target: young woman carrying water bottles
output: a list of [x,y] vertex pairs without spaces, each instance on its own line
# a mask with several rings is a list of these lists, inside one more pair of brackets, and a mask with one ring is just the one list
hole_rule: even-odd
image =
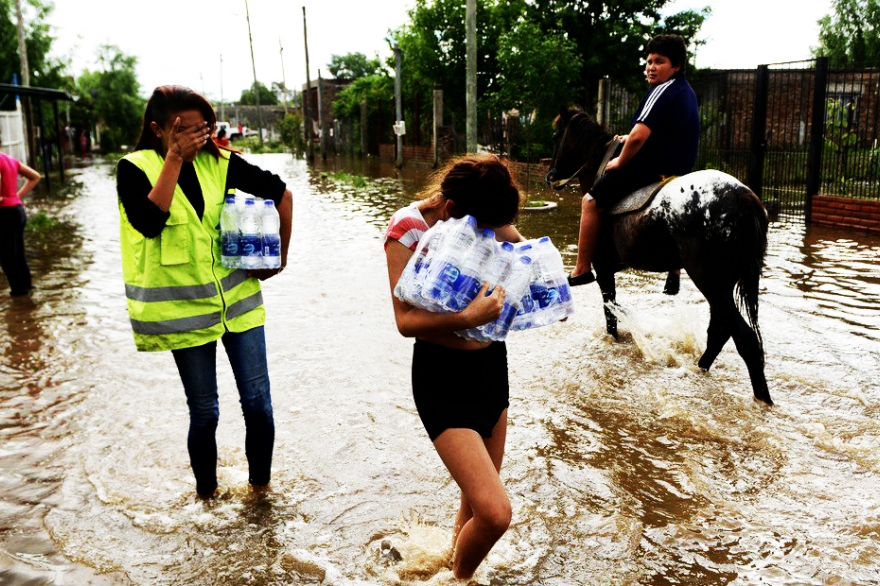
[[401,335],[415,338],[412,368],[413,395],[420,418],[442,461],[461,490],[460,503],[453,530],[453,571],[456,578],[469,578],[508,528],[511,518],[511,506],[499,476],[505,447],[508,399],[507,356],[505,342],[480,342],[459,337],[454,333],[492,322],[500,316],[505,298],[503,287],[498,286],[487,296],[488,283],[484,283],[477,297],[459,313],[434,313],[417,308],[395,297],[393,291],[409,259],[417,248],[422,235],[438,221],[472,215],[480,228],[493,228],[498,240],[521,241],[522,237],[511,224],[517,218],[521,203],[519,190],[506,164],[495,156],[472,156],[451,161],[432,176],[431,184],[422,192],[422,199],[394,213],[385,234],[385,247],[396,324]]

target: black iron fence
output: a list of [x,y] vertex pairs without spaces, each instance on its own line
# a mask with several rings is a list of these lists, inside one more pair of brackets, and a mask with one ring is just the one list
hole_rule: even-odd
[[[697,169],[714,168],[727,172],[748,184],[765,202],[769,210],[785,218],[809,220],[810,198],[817,194],[880,201],[880,69],[831,70],[824,57],[813,60],[760,66],[757,70],[702,71],[690,81],[699,99],[702,131]],[[597,116],[615,135],[628,132],[637,97],[610,83],[601,90]]]

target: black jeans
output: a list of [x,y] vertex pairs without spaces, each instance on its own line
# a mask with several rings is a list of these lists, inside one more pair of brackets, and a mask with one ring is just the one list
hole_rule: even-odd
[[24,295],[30,292],[32,285],[31,273],[26,260],[24,242],[24,231],[27,220],[27,216],[22,205],[10,207],[0,207],[0,268],[5,274],[9,283],[11,296]]

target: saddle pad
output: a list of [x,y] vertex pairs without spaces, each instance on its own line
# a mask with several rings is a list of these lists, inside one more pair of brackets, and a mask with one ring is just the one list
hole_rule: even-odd
[[605,212],[610,215],[618,215],[637,211],[646,205],[666,183],[675,178],[675,176],[670,177],[664,177],[662,181],[647,186],[639,189],[626,196]]

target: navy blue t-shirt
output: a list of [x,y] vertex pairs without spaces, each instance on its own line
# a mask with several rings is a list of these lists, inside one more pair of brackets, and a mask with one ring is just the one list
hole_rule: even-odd
[[629,163],[636,166],[640,169],[663,176],[683,175],[692,171],[696,161],[700,135],[700,119],[696,95],[685,77],[684,72],[679,71],[666,82],[652,88],[643,100],[632,119],[632,126],[641,121],[651,129],[651,135]]

